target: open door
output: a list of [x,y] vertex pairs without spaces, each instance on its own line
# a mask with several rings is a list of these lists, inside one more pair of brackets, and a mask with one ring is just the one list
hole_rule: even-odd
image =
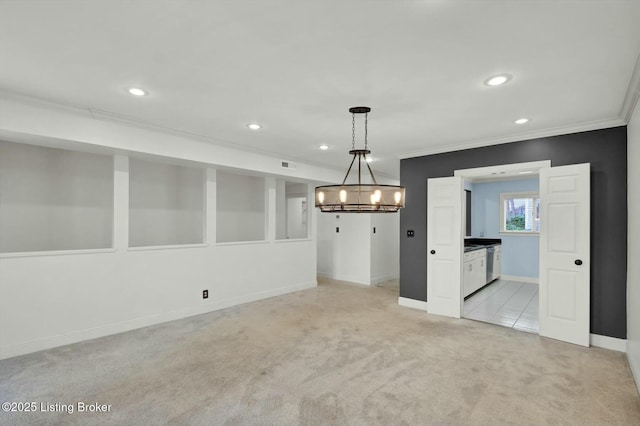
[[540,197],[541,201],[540,222],[540,268],[539,309],[539,335],[589,347],[590,317],[590,164],[585,164],[540,169]]
[[462,210],[464,193],[462,177],[453,177],[428,179],[427,239],[427,308],[429,313],[451,317],[460,318],[462,309],[461,285],[462,281],[462,260],[463,246],[462,241],[463,219]]

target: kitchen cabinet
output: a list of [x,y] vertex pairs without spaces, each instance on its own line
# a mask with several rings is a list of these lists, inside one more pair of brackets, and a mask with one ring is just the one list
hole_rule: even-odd
[[483,287],[487,282],[487,274],[486,263],[487,249],[478,249],[464,253],[463,270],[463,298]]

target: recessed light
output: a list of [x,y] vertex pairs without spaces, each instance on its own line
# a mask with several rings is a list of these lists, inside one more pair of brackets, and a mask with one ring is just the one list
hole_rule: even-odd
[[144,90],[139,88],[137,88],[133,87],[128,89],[128,93],[135,96],[145,96],[149,93]]
[[319,149],[322,150],[328,150],[329,148],[329,146],[325,144],[323,144],[319,146]]
[[521,174],[531,174],[534,172],[532,171],[521,171],[517,173]]
[[527,118],[522,118],[515,120],[514,123],[517,124],[524,124],[528,122],[530,120]]
[[489,86],[497,86],[501,85],[505,83],[511,79],[511,76],[507,74],[500,74],[502,75],[497,75],[490,78],[485,81],[485,84]]
[[372,162],[373,160],[373,158],[369,157],[367,157],[366,160],[366,162]]
[[259,124],[255,123],[251,123],[247,125],[248,128],[252,130],[258,130],[262,128],[263,127]]

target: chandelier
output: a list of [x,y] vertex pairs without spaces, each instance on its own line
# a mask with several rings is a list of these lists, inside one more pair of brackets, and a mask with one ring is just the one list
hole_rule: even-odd
[[[366,213],[389,213],[396,212],[405,205],[405,188],[397,185],[379,185],[367,160],[367,155],[371,152],[368,148],[367,134],[368,114],[372,109],[368,107],[353,107],[348,110],[352,113],[352,149],[349,153],[353,158],[342,183],[338,185],[331,185],[319,186],[315,188],[315,205],[323,212]],[[355,114],[364,114],[364,149],[355,149]],[[346,182],[357,158],[358,162],[358,184],[347,184]],[[362,183],[361,173],[363,161],[368,169],[372,182],[367,184]]]

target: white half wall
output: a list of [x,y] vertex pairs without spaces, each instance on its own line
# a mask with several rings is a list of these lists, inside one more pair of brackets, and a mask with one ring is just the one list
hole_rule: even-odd
[[628,134],[627,149],[627,171],[628,223],[627,280],[627,357],[639,391],[640,391],[640,261],[640,215],[640,108],[637,104],[627,127]]
[[[207,244],[189,246],[128,248],[129,208],[129,157],[118,154],[114,160],[114,248],[109,250],[66,252],[10,254],[0,256],[0,358],[5,358],[216,310],[238,304],[316,286],[316,242],[312,239],[285,241],[276,241],[274,231],[265,242],[216,244],[216,170],[207,169],[206,194]],[[268,191],[270,205],[275,204],[275,191]],[[201,292],[209,289],[209,299],[203,299]],[[312,224],[315,219],[315,211],[311,216]],[[275,221],[270,221],[270,226],[275,228]]]

